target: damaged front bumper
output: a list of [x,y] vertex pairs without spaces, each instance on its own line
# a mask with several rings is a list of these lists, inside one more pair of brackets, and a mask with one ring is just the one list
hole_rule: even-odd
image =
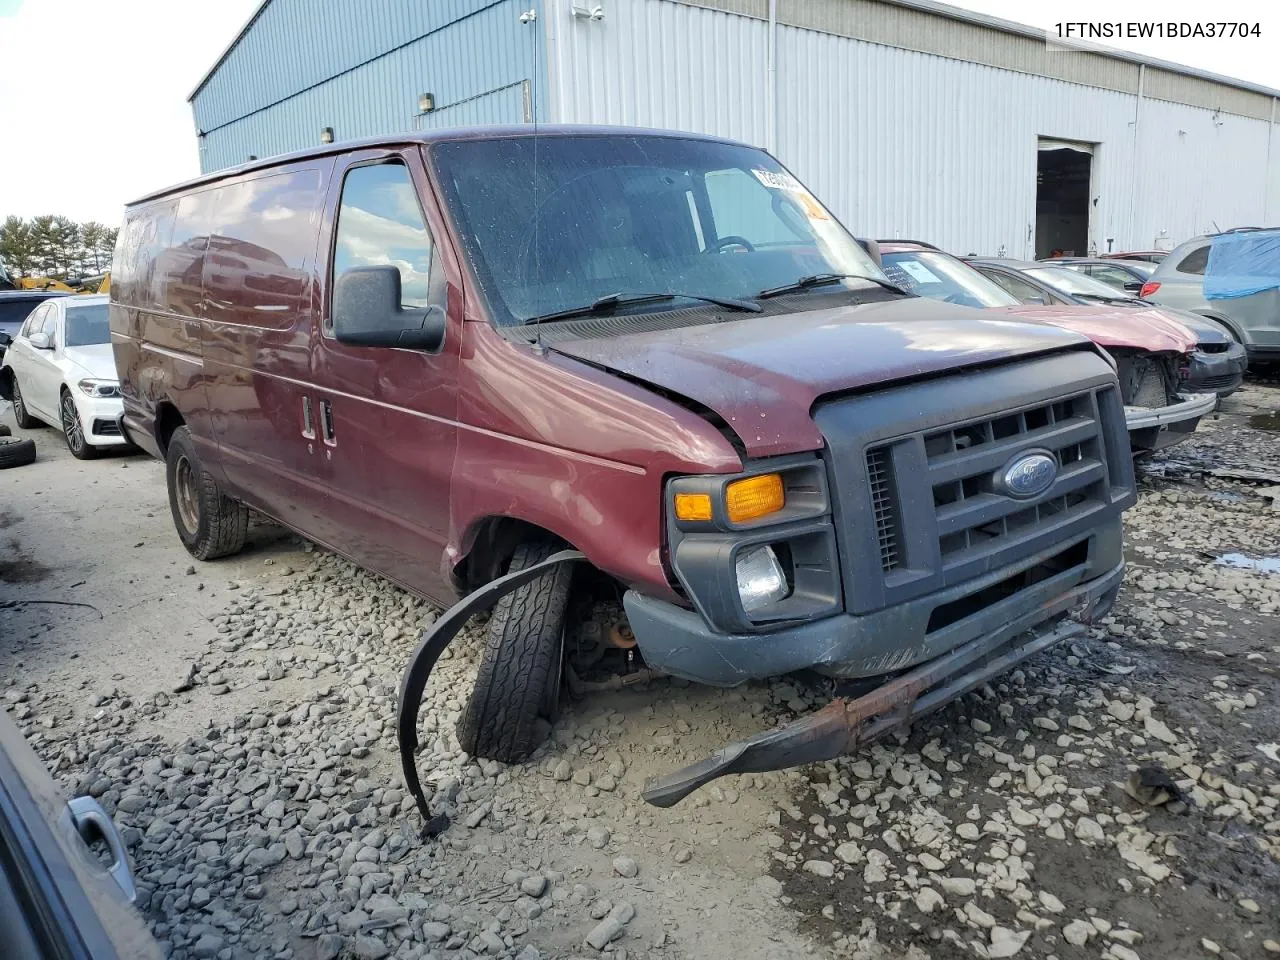
[[[980,637],[890,679],[863,697],[837,699],[824,708],[782,727],[724,747],[710,757],[669,774],[648,780],[641,795],[649,804],[669,808],[700,787],[724,775],[777,770],[840,757],[943,706],[1060,641],[1083,635],[1086,625],[1108,613],[1119,590],[1124,568],[1123,562],[1103,576],[1080,585],[1058,597],[1044,608],[1029,611],[986,636]],[[1059,613],[1067,613],[1067,618],[1045,623]]]
[[1186,365],[1181,372],[1183,391],[1194,394],[1211,393],[1223,398],[1239,389],[1248,365],[1247,353],[1244,346],[1232,341],[1215,352],[1208,352],[1202,348],[1193,351]]
[[1202,417],[1216,411],[1219,396],[1215,393],[1187,394],[1178,394],[1178,401],[1163,407],[1144,407],[1128,406],[1124,408],[1126,426],[1134,452],[1149,452],[1164,449],[1186,439],[1193,433]]

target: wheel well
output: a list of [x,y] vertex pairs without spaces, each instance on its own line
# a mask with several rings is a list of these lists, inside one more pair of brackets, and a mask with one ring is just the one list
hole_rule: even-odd
[[454,566],[452,573],[455,586],[463,595],[503,575],[518,544],[537,537],[563,539],[535,524],[520,519],[507,517],[487,517],[473,525],[470,536],[463,540],[472,544],[461,561]]
[[178,427],[185,425],[185,420],[172,403],[168,402],[163,402],[158,405],[156,410],[155,431],[156,438],[162,455],[167,454],[167,449],[171,436]]
[[1236,322],[1217,312],[1205,311],[1195,311],[1205,318],[1213,321],[1226,327],[1236,341],[1241,344],[1245,343],[1241,330]]
[[0,398],[11,401],[13,399],[12,384],[14,375],[10,367],[0,368]]

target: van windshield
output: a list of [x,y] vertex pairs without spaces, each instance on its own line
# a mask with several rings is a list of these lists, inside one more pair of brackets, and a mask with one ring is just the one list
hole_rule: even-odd
[[[752,299],[761,291],[821,273],[885,279],[877,266],[833,216],[768,154],[750,147],[670,136],[548,135],[442,142],[431,149],[432,162],[496,322],[510,326],[607,297],[667,293],[721,299]],[[646,311],[690,307],[695,301],[678,299],[643,305]],[[874,281],[844,279],[846,289],[884,291]],[[814,287],[825,294],[838,286]]]

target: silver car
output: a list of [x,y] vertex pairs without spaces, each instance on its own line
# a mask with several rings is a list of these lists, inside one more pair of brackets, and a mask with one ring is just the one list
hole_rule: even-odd
[[[1250,363],[1280,361],[1280,257],[1267,252],[1265,248],[1280,250],[1280,229],[1238,228],[1222,233],[1198,236],[1179,245],[1157,267],[1140,292],[1143,298],[1156,303],[1189,311],[1217,320],[1246,348]],[[1205,286],[1211,250],[1216,243],[1239,243],[1244,235],[1263,252],[1253,260],[1262,267],[1251,268],[1249,280],[1267,279],[1275,281],[1269,288],[1238,296],[1206,299]]]

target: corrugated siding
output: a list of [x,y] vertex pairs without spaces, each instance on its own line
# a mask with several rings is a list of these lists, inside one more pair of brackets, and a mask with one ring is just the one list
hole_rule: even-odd
[[430,4],[405,0],[272,0],[193,99],[193,109],[198,130],[209,131],[331,78],[389,50],[435,31],[493,5],[502,0],[431,0]]
[[[1030,256],[1034,251],[1037,144],[1039,136],[1095,144],[1090,239],[1098,250],[1150,245],[1161,228],[1175,240],[1200,232],[1212,218],[1223,226],[1264,220],[1267,123],[1231,115],[1217,128],[1209,110],[1152,100],[1144,101],[1136,178],[1134,174],[1135,95],[795,27],[778,26],[776,154],[859,235],[923,239],[957,252]],[[632,123],[724,135],[763,145],[768,134],[768,23],[762,20],[664,0],[611,0],[603,24],[557,19],[551,37],[552,117],[569,122]],[[1271,207],[1280,210],[1280,186],[1273,186]]]
[[[292,42],[276,37],[271,55],[262,62],[264,94],[243,90],[233,95],[219,83],[224,73],[235,76],[248,68],[247,51],[256,50],[258,29],[275,30],[265,17],[272,11],[305,11],[315,0],[274,0],[233,53],[193,102],[197,117],[219,118],[219,126],[201,126],[201,167],[204,172],[243,162],[250,155],[264,157],[317,144],[322,127],[333,127],[337,141],[444,125],[523,122],[522,81],[534,81],[535,56],[540,74],[545,72],[544,32],[536,26],[519,23],[520,14],[531,6],[530,0],[506,0],[485,4],[455,0],[441,6],[473,8],[477,11],[397,48],[396,42],[422,28],[424,14],[410,12],[435,5],[386,0],[369,6],[386,18],[379,28],[371,11],[366,26],[348,25],[352,32],[368,31],[387,52],[369,58],[371,47],[367,39],[324,53],[311,50],[303,34]],[[279,64],[306,65],[308,77],[331,75],[278,99],[271,99],[283,89],[269,74]],[[418,96],[428,91],[434,95],[439,117],[418,117]],[[535,110],[545,84],[531,82]],[[340,67],[357,57],[366,57],[360,66],[341,72]],[[393,6],[404,16],[390,17]]]
[[767,25],[762,21],[686,5],[648,0],[608,0],[605,21],[591,22],[548,11],[550,117],[564,122],[615,123],[701,131],[763,145],[767,136]]
[[832,206],[850,229],[865,236],[922,239],[956,252],[995,254],[1002,246],[1010,257],[1033,254],[1037,150],[1039,136],[1104,144],[1095,154],[1093,180],[1097,202],[1092,218],[1100,248],[1126,228],[1134,98],[1128,95],[792,28],[779,28],[779,157]]
[[[1275,153],[1270,171],[1266,166],[1268,123],[1230,115],[1221,115],[1215,120],[1213,111],[1159,101],[1144,101],[1139,167],[1143,172],[1138,185],[1136,241],[1146,246],[1163,232],[1176,243],[1198,233],[1244,225],[1270,225],[1276,218],[1280,179],[1277,175]],[[1267,175],[1271,175],[1271,212],[1263,209]],[[1280,149],[1280,135],[1273,138],[1272,151]]]

